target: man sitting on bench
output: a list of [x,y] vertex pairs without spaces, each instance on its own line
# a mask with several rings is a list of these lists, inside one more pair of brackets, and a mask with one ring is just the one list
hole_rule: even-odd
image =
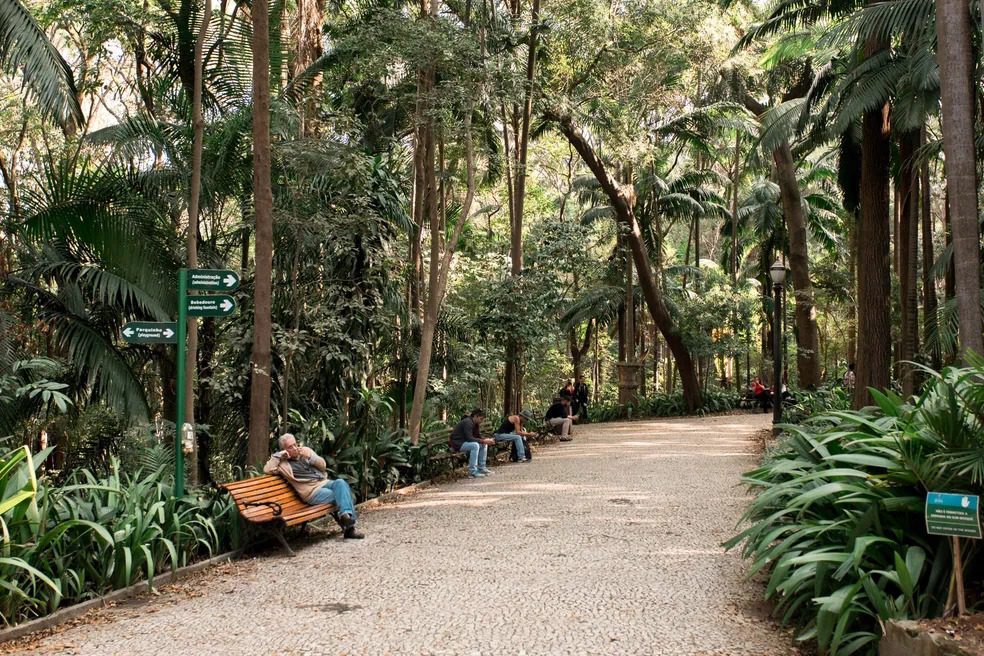
[[530,459],[526,453],[524,442],[524,438],[529,437],[535,437],[536,433],[531,433],[523,430],[522,426],[523,420],[529,420],[533,418],[532,413],[528,410],[523,410],[517,415],[512,415],[505,418],[499,428],[493,435],[495,442],[512,442],[514,448],[516,453],[516,462],[530,462]]
[[545,419],[548,424],[553,427],[561,426],[560,441],[570,441],[573,439],[569,435],[573,421],[571,414],[569,401],[563,397],[557,396],[545,414]]
[[280,451],[274,453],[264,466],[264,474],[277,474],[286,480],[300,497],[310,505],[335,504],[337,508],[336,520],[343,529],[344,539],[361,539],[366,537],[355,528],[357,518],[352,494],[348,483],[342,479],[328,480],[325,460],[308,447],[300,446],[293,434],[286,433],[279,438]]
[[492,473],[486,466],[488,446],[494,444],[494,440],[481,437],[478,429],[484,417],[484,411],[476,407],[468,416],[463,417],[453,429],[449,437],[449,448],[454,452],[466,453],[469,458],[469,478],[480,478]]

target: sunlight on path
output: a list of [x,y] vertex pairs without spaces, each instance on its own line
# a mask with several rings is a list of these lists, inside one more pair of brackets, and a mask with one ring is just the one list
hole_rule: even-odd
[[767,426],[768,416],[751,414],[708,418],[618,423],[577,428],[575,441],[538,449],[532,464],[497,467],[492,477],[446,485],[364,514],[362,523],[369,537],[362,543],[324,539],[303,549],[295,560],[273,553],[241,568],[240,576],[208,576],[193,595],[166,595],[136,607],[107,612],[100,623],[71,628],[43,640],[32,653],[135,654],[598,654],[768,656],[794,654],[789,637],[771,625],[759,586],[744,581],[741,561],[718,546],[732,534],[747,498],[738,477],[756,464],[754,433]]

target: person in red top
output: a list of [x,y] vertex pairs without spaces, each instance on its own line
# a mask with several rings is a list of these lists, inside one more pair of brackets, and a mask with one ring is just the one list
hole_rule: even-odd
[[767,412],[771,407],[771,395],[769,390],[763,385],[758,377],[753,379],[752,388],[753,393],[763,410],[763,412]]

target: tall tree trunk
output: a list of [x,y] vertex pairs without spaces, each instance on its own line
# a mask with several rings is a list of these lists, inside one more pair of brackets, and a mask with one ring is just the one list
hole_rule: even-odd
[[[194,84],[192,100],[192,116],[193,138],[192,161],[188,212],[189,222],[186,242],[187,268],[193,269],[198,267],[198,242],[202,177],[202,159],[204,126],[202,94],[203,95],[204,44],[212,13],[211,1],[205,1],[202,20],[194,48]],[[198,367],[198,322],[196,318],[188,318],[187,324],[186,359],[184,389],[185,406],[184,411],[185,422],[195,425],[195,384]],[[192,441],[192,450],[186,459],[188,466],[188,484],[193,487],[199,484],[198,450],[198,439]]]
[[965,0],[937,0],[936,19],[938,51],[937,56],[941,64],[940,73],[946,179],[950,202],[953,227],[954,261],[956,280],[956,297],[959,315],[960,358],[965,361],[968,351],[984,354],[980,305],[980,244],[976,170],[975,133],[974,66],[970,7]]
[[619,403],[623,405],[632,402],[636,394],[636,385],[634,368],[636,357],[635,333],[634,282],[633,277],[632,255],[630,251],[629,237],[625,235],[621,240],[624,256],[624,282],[625,288],[623,339],[625,346],[624,354],[619,365],[620,369],[619,384]]
[[[921,169],[921,191],[922,251],[923,267],[922,265],[924,343],[929,347],[931,336],[936,332],[937,312],[938,303],[937,299],[936,282],[932,272],[935,261],[935,253],[933,237],[934,232],[932,212],[932,191],[930,185],[929,162],[923,162]],[[937,372],[941,367],[941,360],[939,348],[932,348],[930,355],[930,364]],[[922,142],[925,143],[925,126],[922,133]]]
[[[730,270],[733,287],[736,294],[738,286],[738,209],[739,191],[741,176],[741,131],[736,132],[731,182],[731,262]],[[738,374],[740,367],[737,350],[733,346],[730,354],[733,369],[735,373],[736,383],[740,378]],[[736,339],[739,329],[738,310],[737,303],[732,312],[732,326]],[[658,388],[655,381],[654,389]]]
[[688,411],[694,411],[701,406],[701,394],[692,357],[663,299],[654,277],[649,255],[630,201],[621,187],[609,174],[603,163],[589,143],[574,125],[572,119],[553,110],[545,112],[545,118],[557,123],[561,131],[578,152],[609,198],[619,224],[626,230],[642,290],[653,319],[663,335],[680,371],[683,387],[684,401]]
[[[948,301],[956,298],[956,282],[954,260],[955,259],[952,255],[953,243],[953,227],[949,188],[945,190],[944,219],[943,224],[945,249],[951,251],[951,255],[948,260],[946,267],[944,283],[944,298]],[[944,167],[944,177],[945,175],[945,165]]]
[[584,339],[580,347],[578,345],[576,332],[573,326],[569,329],[568,344],[572,359],[573,373],[575,380],[580,380],[583,376],[583,359],[589,352],[591,346],[594,327],[594,320],[590,320],[586,326]]
[[[476,188],[475,157],[471,132],[471,115],[473,107],[470,103],[465,112],[464,132],[467,187],[458,222],[450,239],[444,246],[443,255],[440,248],[444,233],[440,228],[441,219],[438,215],[435,196],[436,188],[432,179],[429,185],[429,204],[431,251],[429,266],[429,282],[426,306],[421,331],[421,338],[413,398],[408,426],[412,442],[416,444],[419,438],[430,370],[435,330],[441,307],[443,303],[453,257],[462,233],[469,219]],[[433,172],[433,146],[430,146],[427,160],[431,173]]]
[[[540,12],[540,0],[532,0],[524,84],[524,97],[521,111],[514,108],[512,125],[515,142],[513,153],[515,160],[513,168],[514,180],[509,180],[510,197],[510,240],[511,274],[517,281],[523,270],[523,232],[530,133],[534,95],[534,84],[538,51]],[[506,382],[504,390],[504,413],[508,415],[513,410],[518,411],[522,407],[523,371],[521,356],[523,345],[513,338],[507,346],[506,367]],[[516,2],[509,7],[514,25],[519,22],[520,4]],[[502,127],[506,130],[505,120]],[[506,142],[508,150],[508,136]]]
[[[296,78],[322,55],[322,24],[324,16],[324,0],[296,0],[295,21],[293,27],[294,44],[293,53],[290,69],[292,78]],[[310,94],[303,104],[300,109],[300,133],[302,137],[311,137],[314,133],[314,126],[310,118],[315,115],[314,94]]]
[[898,136],[900,162],[899,189],[900,204],[899,211],[898,257],[899,265],[901,328],[901,346],[899,354],[899,366],[903,395],[907,398],[913,394],[915,385],[913,365],[907,363],[913,361],[918,345],[918,315],[916,277],[917,261],[917,238],[919,187],[915,158],[920,139],[919,131],[911,131]]
[[[859,408],[870,403],[869,387],[883,389],[889,387],[891,360],[891,273],[889,197],[890,131],[887,106],[865,112],[862,118],[862,144],[860,214],[858,226],[858,257],[857,280],[858,332],[856,385],[853,400],[854,407]],[[865,46],[865,57],[870,58],[883,50],[888,45],[878,38],[872,37]]]
[[784,142],[772,154],[776,166],[782,204],[789,234],[790,250],[790,267],[796,300],[795,315],[798,347],[797,352],[797,365],[801,387],[809,389],[815,388],[820,384],[819,339],[813,288],[810,277],[808,247],[808,234],[801,194],[796,176],[796,165],[788,142]]
[[732,185],[731,204],[731,230],[732,234],[731,247],[731,268],[732,282],[737,285],[738,275],[738,211],[739,191],[741,176],[741,132],[736,133],[731,185]]
[[857,274],[858,249],[857,238],[860,220],[859,211],[853,214],[849,227],[848,242],[849,273],[848,278],[848,285],[851,298],[848,309],[848,338],[846,358],[848,364],[854,364],[857,360],[857,288],[856,284]]
[[273,207],[271,168],[269,29],[268,5],[264,2],[255,2],[252,7],[253,31],[252,35],[253,67],[252,95],[253,170],[254,211],[256,224],[255,251],[254,321],[251,369],[250,417],[247,465],[259,465],[267,458],[269,448],[270,422],[272,314]]

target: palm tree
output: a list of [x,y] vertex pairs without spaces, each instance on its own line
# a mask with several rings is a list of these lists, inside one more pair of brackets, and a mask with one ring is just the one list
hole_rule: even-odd
[[15,227],[22,245],[18,258],[22,266],[6,280],[39,310],[39,316],[50,332],[55,350],[69,360],[80,391],[92,400],[103,400],[134,421],[148,418],[145,388],[135,372],[151,358],[160,356],[144,347],[119,348],[119,333],[125,320],[167,321],[174,313],[173,279],[176,266],[167,254],[171,251],[169,227],[153,203],[134,191],[135,180],[125,172],[111,165],[96,166],[86,158],[47,161],[37,189],[25,193],[25,216]]
[[72,71],[24,5],[17,0],[0,0],[0,63],[5,69],[19,73],[30,91],[37,97],[41,111],[62,125],[81,125],[84,121],[78,98]]
[[762,121],[761,147],[771,155],[775,166],[784,217],[788,227],[789,245],[789,261],[796,301],[795,306],[796,333],[798,345],[797,358],[797,369],[802,387],[810,389],[820,385],[819,336],[809,262],[808,228],[802,195],[797,179],[797,161],[790,141],[795,132],[789,121],[800,113],[796,110],[809,90],[812,79],[812,67],[808,60],[803,66],[797,82],[783,94],[782,103],[772,111],[745,92],[743,100],[746,107]]
[[255,465],[263,461],[267,454],[269,442],[271,386],[273,221],[273,198],[271,172],[270,94],[270,42],[268,4],[262,1],[254,3],[252,8],[253,32],[253,189],[256,232],[255,245],[254,327],[252,349],[249,430],[247,464]]
[[975,145],[974,64],[970,7],[963,0],[937,0],[937,58],[946,64],[939,66],[943,107],[943,128],[946,163],[945,170],[952,222],[956,283],[956,295],[960,318],[960,355],[965,361],[968,352],[984,353],[980,305],[980,258]]

